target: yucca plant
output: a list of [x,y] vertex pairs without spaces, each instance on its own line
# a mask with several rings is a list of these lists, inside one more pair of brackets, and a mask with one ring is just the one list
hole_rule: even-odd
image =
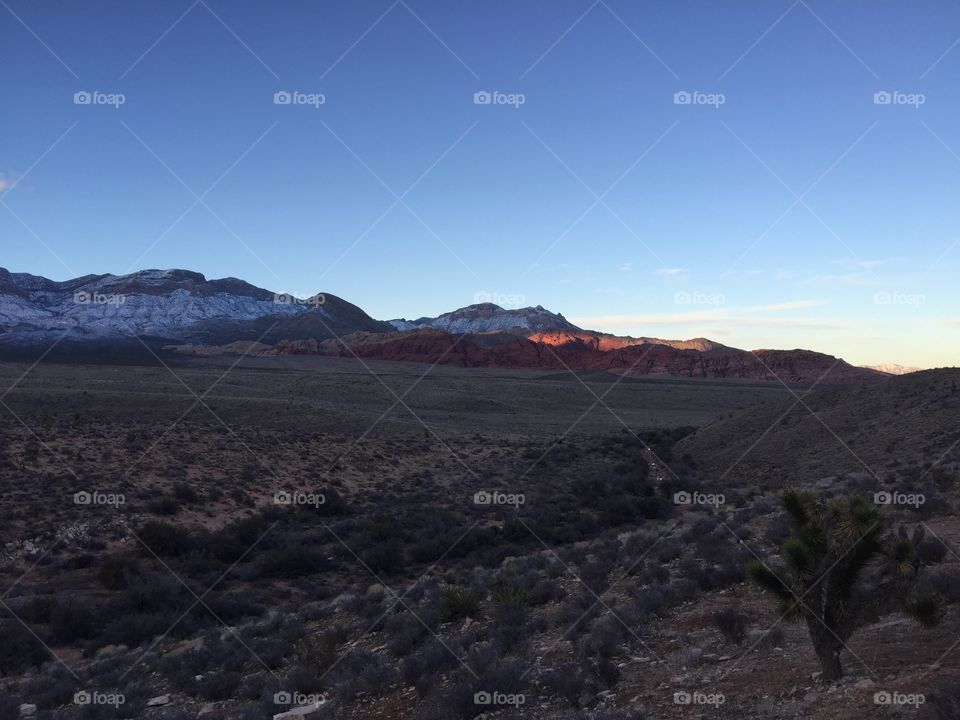
[[805,622],[825,680],[834,680],[842,677],[841,650],[856,630],[885,612],[900,610],[926,627],[936,625],[942,617],[942,598],[934,594],[918,597],[917,582],[922,565],[916,551],[925,534],[919,526],[910,535],[902,527],[896,532],[889,531],[878,506],[863,497],[853,496],[829,503],[822,503],[814,493],[791,490],[783,492],[782,501],[793,531],[782,547],[784,567],[774,568],[759,560],[752,560],[747,567],[748,578],[779,601],[782,614],[790,620]]

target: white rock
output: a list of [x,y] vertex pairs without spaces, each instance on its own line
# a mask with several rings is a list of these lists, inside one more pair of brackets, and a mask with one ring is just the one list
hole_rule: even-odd
[[23,703],[19,707],[20,718],[35,718],[37,713],[37,706],[34,704]]
[[147,707],[154,707],[163,706],[169,704],[171,700],[170,694],[165,694],[160,696],[155,697],[147,701]]
[[326,701],[318,701],[311,704],[293,708],[285,712],[273,715],[273,720],[287,720],[293,718],[307,717],[326,708],[330,702]]

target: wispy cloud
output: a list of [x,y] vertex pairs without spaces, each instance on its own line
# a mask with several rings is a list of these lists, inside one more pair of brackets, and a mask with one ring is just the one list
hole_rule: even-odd
[[839,322],[805,318],[761,317],[739,314],[735,311],[723,309],[714,309],[677,313],[647,314],[626,314],[569,318],[580,327],[609,331],[624,331],[634,334],[644,334],[644,328],[658,326],[694,326],[718,330],[742,327],[788,327],[812,329],[834,329],[842,326]]
[[863,287],[876,286],[880,284],[876,277],[863,272],[852,272],[843,274],[824,274],[811,276],[801,281],[801,284],[830,284]]
[[670,276],[670,277],[679,275],[684,272],[683,268],[668,268],[667,267],[656,270],[656,274],[662,276]]
[[743,312],[761,313],[787,311],[822,306],[828,303],[824,300],[814,300],[803,300],[789,301],[776,304],[747,307],[742,309]]

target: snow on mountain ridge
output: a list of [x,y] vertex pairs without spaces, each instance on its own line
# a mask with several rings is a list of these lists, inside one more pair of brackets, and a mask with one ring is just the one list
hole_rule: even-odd
[[407,330],[431,328],[458,334],[467,333],[483,333],[514,330],[522,330],[536,332],[566,330],[579,332],[580,328],[567,321],[561,314],[551,312],[540,306],[515,309],[506,309],[491,303],[479,303],[442,314],[434,318],[424,317],[410,321],[403,318],[389,321],[397,330]]
[[184,270],[145,270],[126,275],[90,275],[62,282],[24,273],[12,274],[0,268],[0,328],[11,330],[69,331],[75,334],[97,337],[139,334],[179,335],[183,329],[195,323],[210,319],[251,320],[266,316],[288,317],[303,312],[308,306],[292,302],[278,302],[275,294],[233,278],[209,281],[201,274]]

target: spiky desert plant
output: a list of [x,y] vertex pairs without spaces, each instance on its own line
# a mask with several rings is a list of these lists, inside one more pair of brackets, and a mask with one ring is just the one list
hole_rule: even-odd
[[752,581],[779,601],[782,614],[788,619],[805,622],[825,680],[835,680],[842,676],[841,651],[854,632],[883,613],[898,610],[917,620],[925,627],[936,625],[942,616],[942,599],[936,595],[919,596],[916,584],[922,567],[916,549],[925,536],[920,526],[909,535],[902,527],[896,532],[889,531],[878,506],[863,497],[854,496],[828,503],[821,502],[814,493],[791,490],[783,492],[782,502],[790,521],[791,535],[782,546],[783,567],[774,568],[756,558],[747,565],[747,574]]

